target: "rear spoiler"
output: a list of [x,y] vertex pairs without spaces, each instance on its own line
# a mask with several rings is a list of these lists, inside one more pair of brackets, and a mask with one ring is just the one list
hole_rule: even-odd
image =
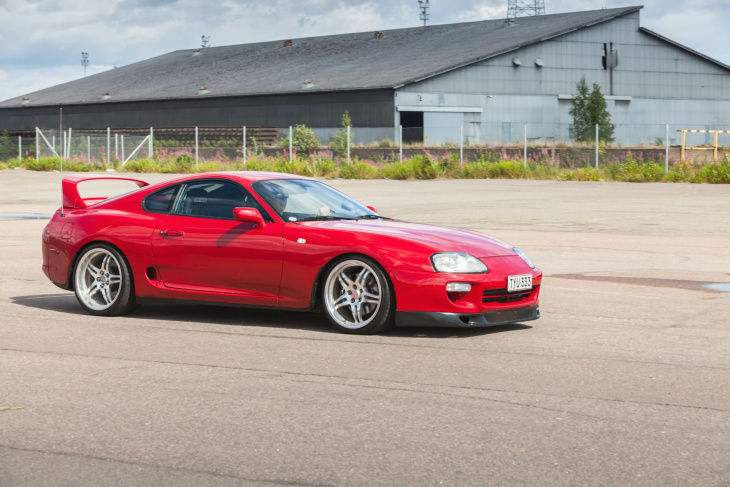
[[62,179],[63,209],[82,209],[109,198],[105,197],[81,198],[78,189],[78,184],[85,181],[98,180],[118,180],[131,181],[135,183],[141,188],[150,185],[147,182],[131,178],[107,176],[99,177],[82,176],[78,177],[70,177]]

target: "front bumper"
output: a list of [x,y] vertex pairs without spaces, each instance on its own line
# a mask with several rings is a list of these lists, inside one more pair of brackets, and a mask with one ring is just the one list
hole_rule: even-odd
[[395,317],[395,325],[401,327],[432,327],[430,326],[469,328],[494,326],[534,320],[540,318],[539,306],[472,314],[437,312],[397,311]]

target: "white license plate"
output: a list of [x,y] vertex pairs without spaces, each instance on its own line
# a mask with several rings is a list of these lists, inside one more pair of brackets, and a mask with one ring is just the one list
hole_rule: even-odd
[[508,276],[508,292],[511,292],[524,290],[528,290],[532,289],[532,275],[530,274],[522,275]]

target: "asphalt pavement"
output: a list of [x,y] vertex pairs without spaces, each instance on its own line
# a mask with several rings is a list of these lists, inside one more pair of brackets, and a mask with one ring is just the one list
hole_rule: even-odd
[[[541,295],[541,320],[478,330],[406,328],[371,337],[337,334],[322,315],[195,305],[145,305],[127,317],[103,318],[85,314],[72,293],[55,288],[41,272],[41,231],[60,201],[60,174],[5,170],[0,175],[0,486],[338,486],[627,485],[730,486],[730,291],[730,232],[730,185],[651,184],[493,180],[377,181],[334,180],[326,182],[392,218],[479,230],[521,247],[545,273]],[[136,175],[154,183],[170,175]]]

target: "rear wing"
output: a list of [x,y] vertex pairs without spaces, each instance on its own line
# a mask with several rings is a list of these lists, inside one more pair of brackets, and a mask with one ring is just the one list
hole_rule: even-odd
[[108,199],[108,197],[103,197],[81,198],[78,189],[78,184],[85,181],[100,180],[118,180],[131,181],[135,183],[141,188],[150,185],[147,182],[135,179],[122,177],[103,176],[101,177],[82,176],[78,177],[70,177],[62,179],[63,209],[83,209],[101,201]]

